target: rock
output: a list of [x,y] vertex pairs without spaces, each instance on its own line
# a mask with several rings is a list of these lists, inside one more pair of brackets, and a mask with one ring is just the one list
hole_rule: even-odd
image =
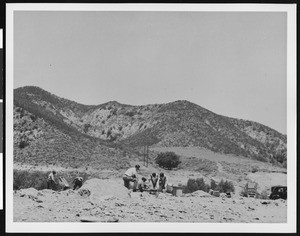
[[212,196],[208,193],[201,190],[198,190],[190,194],[190,196],[199,197],[210,197]]
[[269,201],[262,201],[261,204],[265,204],[264,205],[272,203]]
[[83,197],[87,197],[91,195],[91,194],[90,190],[86,189],[80,189],[78,192],[79,195]]
[[114,217],[110,217],[112,218],[108,218],[107,221],[108,222],[119,222],[119,219]]

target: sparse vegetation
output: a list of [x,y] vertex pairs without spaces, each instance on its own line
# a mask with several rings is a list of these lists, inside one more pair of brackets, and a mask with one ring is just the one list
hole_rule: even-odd
[[126,112],[125,115],[132,117],[136,114],[135,113],[134,111],[128,111],[130,112]]
[[228,180],[224,181],[223,178],[218,184],[215,189],[218,191],[222,192],[220,193],[234,192],[235,190],[233,183],[230,181],[226,181]]
[[21,140],[19,144],[19,148],[22,149],[28,146],[29,146],[29,145],[28,141]]
[[87,133],[88,132],[90,127],[93,127],[89,124],[85,124],[84,127],[84,132]]
[[[47,187],[47,182],[48,174],[51,172],[36,171],[18,170],[14,170],[13,175],[14,180],[13,181],[13,189],[16,190],[30,188],[34,188],[38,190],[46,189]],[[72,180],[76,177],[76,173],[75,171],[72,171],[68,172],[63,172],[59,173],[59,176],[63,176],[71,186]],[[96,176],[92,176],[84,172],[82,172],[78,174],[82,177],[83,177],[84,181],[92,177],[98,177]],[[58,185],[56,189],[57,191],[58,189]]]
[[225,181],[222,179],[217,185],[216,182],[213,180],[212,179],[210,185],[205,183],[204,179],[203,178],[199,178],[195,179],[189,178],[191,179],[188,179],[187,185],[184,186],[184,193],[189,193],[194,192],[198,190],[201,190],[207,192],[209,191],[209,189],[215,190],[221,192],[221,193],[234,192],[235,190],[233,183],[230,181]]
[[187,185],[185,186],[184,187],[183,192],[186,193],[190,193],[194,192],[198,190],[202,190],[203,191],[208,192],[208,191],[210,187],[209,185],[205,183],[203,178],[199,178],[195,179],[188,179]]
[[166,152],[164,153],[160,153],[157,155],[156,162],[160,167],[167,169],[172,169],[178,167],[179,164],[181,163],[180,158],[178,155],[173,152]]

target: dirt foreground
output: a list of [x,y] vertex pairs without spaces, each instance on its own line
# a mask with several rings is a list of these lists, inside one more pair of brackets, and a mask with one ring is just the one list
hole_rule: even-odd
[[247,223],[251,222],[256,223],[285,223],[287,220],[287,201],[283,200],[265,200],[249,198],[245,198],[238,195],[234,195],[230,198],[224,197],[215,197],[207,193],[200,190],[190,194],[185,194],[179,197],[174,196],[168,193],[161,193],[157,196],[148,193],[130,192],[123,186],[122,179],[90,179],[78,190],[68,190],[57,192],[50,190],[37,190],[33,188],[19,190],[14,192],[14,222],[80,222],[89,219],[101,222],[229,222],[236,223],[240,222]]

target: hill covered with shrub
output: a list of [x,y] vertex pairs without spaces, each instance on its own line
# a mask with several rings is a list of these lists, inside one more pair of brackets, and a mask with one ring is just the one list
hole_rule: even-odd
[[[286,162],[286,136],[266,126],[255,122],[231,118],[219,115],[191,102],[181,100],[165,104],[155,104],[139,106],[126,105],[113,101],[98,105],[83,105],[57,96],[37,87],[26,86],[14,90],[15,120],[15,130],[16,154],[26,152],[26,141],[20,143],[31,135],[29,126],[25,126],[28,132],[24,133],[24,126],[20,122],[25,123],[24,119],[20,118],[22,111],[26,112],[26,116],[32,120],[32,126],[38,122],[38,127],[43,127],[46,131],[33,141],[31,141],[31,145],[37,145],[38,151],[42,142],[46,149],[52,145],[53,149],[65,142],[70,144],[69,150],[87,150],[84,156],[91,158],[98,146],[115,152],[117,147],[137,147],[145,145],[167,147],[175,146],[179,147],[198,146],[220,153],[249,157],[264,161],[278,162],[282,163]],[[42,137],[50,136],[56,134],[54,143],[42,141]],[[33,129],[33,132],[39,133],[38,129]],[[36,117],[34,122],[29,116]]]

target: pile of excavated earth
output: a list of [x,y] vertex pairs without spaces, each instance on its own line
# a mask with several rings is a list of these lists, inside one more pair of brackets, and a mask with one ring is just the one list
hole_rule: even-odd
[[284,223],[287,219],[287,202],[281,199],[275,200],[266,200],[251,198],[244,198],[235,193],[229,198],[225,196],[216,197],[200,190],[180,196],[174,196],[169,193],[161,193],[154,195],[147,192],[132,192],[125,188],[121,178],[114,178],[110,179],[88,179],[81,188],[77,190],[54,191],[49,189],[39,190],[32,188],[14,191],[14,222],[82,222],[86,221],[109,222],[235,222],[253,222]]

